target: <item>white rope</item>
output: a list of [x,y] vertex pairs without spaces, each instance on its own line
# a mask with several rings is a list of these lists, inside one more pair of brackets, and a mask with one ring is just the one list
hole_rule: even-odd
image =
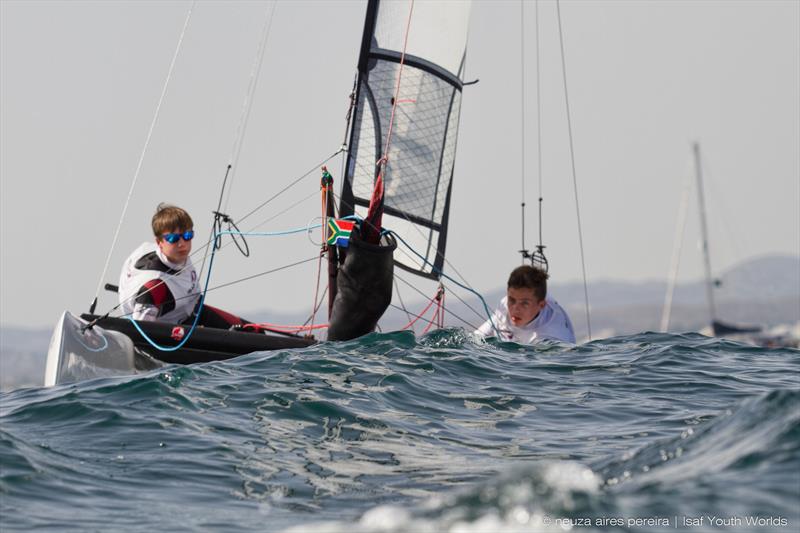
[[[526,121],[525,94],[525,22],[524,18],[525,12],[525,0],[520,0],[520,50],[521,90],[520,94],[521,104],[521,181],[521,221],[522,225],[521,232],[521,251],[524,255],[527,250],[525,240],[525,208],[526,204],[525,185],[525,179],[526,161],[525,157],[526,147],[525,139]],[[525,254],[522,258],[523,264],[525,260]]]
[[223,211],[227,212],[230,198],[235,176],[237,171],[238,162],[247,126],[251,112],[253,97],[258,80],[264,57],[267,43],[274,18],[274,12],[277,4],[277,0],[273,2],[267,18],[265,20],[258,48],[251,69],[247,91],[242,106],[242,111],[236,131],[229,161],[231,168],[230,179],[226,195]]
[[[224,206],[217,207],[223,212],[227,212],[235,175],[237,170],[239,156],[249,117],[254,93],[263,60],[263,58],[277,0],[273,4],[268,16],[265,20],[260,39],[251,69],[248,85],[242,105],[241,115],[235,133],[228,166],[222,187],[224,196]],[[206,263],[211,241],[210,239],[204,248],[205,252],[198,275],[202,277]],[[220,198],[220,205],[223,199]]]
[[668,285],[665,297],[660,326],[660,331],[667,332],[669,326],[674,290],[676,285],[680,262],[687,220],[689,199],[691,191],[692,179],[691,174],[687,172],[684,185],[684,189],[681,202],[679,207],[678,220],[676,226],[676,231],[674,236],[673,247]]
[[536,39],[535,43],[536,53],[536,74],[537,116],[537,165],[539,201],[538,205],[539,211],[539,245],[543,246],[542,212],[543,186],[542,163],[542,126],[541,113],[540,50],[539,4],[539,0],[535,0],[535,29]]
[[560,0],[556,0],[562,68],[564,90],[568,130],[570,154],[577,221],[581,261],[583,279],[585,302],[587,328],[589,340],[592,338],[590,315],[590,309],[585,261],[580,212],[577,183],[572,131],[571,118],[568,95],[564,45],[560,8]]
[[145,155],[151,139],[153,131],[159,115],[176,62],[196,1],[194,0],[187,14],[162,90],[138,163],[133,178],[112,242],[106,261],[95,292],[95,300],[97,299],[106,276],[112,255],[118,240],[122,225],[140,173]]

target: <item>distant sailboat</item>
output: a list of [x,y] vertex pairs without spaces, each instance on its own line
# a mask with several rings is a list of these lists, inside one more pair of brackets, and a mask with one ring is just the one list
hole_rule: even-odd
[[721,280],[713,278],[711,268],[705,203],[700,150],[699,143],[694,142],[693,149],[698,196],[698,202],[704,263],[706,296],[709,314],[709,322],[714,336],[724,336],[736,334],[744,334],[760,332],[761,328],[757,326],[743,326],[735,325],[721,321],[717,317],[716,305],[714,297],[714,289],[721,286]]
[[[701,158],[699,143],[695,142],[692,146],[697,190],[700,225],[704,266],[706,299],[708,311],[708,321],[713,337],[726,337],[735,336],[742,337],[760,333],[763,329],[758,326],[746,326],[730,324],[719,319],[714,296],[714,289],[721,286],[721,280],[713,277],[711,266],[710,254]],[[679,225],[673,257],[670,279],[665,300],[664,310],[662,314],[661,329],[667,331],[670,315],[680,249],[679,243],[685,226],[689,188],[687,187],[681,207],[681,213],[679,217]],[[761,342],[755,337],[743,339],[761,344]]]

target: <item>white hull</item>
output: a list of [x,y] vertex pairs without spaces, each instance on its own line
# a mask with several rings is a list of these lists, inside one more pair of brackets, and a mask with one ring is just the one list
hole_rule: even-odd
[[84,330],[87,322],[65,311],[56,326],[49,347],[46,364],[44,385],[48,386],[98,377],[117,375],[128,375],[136,372],[134,347],[132,341],[126,336],[120,333],[103,329],[97,326]]

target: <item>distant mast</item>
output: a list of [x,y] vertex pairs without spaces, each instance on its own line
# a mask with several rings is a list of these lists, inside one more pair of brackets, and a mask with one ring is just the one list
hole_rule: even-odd
[[693,147],[698,194],[698,199],[703,252],[704,260],[706,292],[710,316],[709,324],[713,325],[716,320],[716,311],[713,291],[714,287],[714,281],[711,274],[710,255],[708,241],[708,231],[707,226],[701,161],[699,143],[695,142]]

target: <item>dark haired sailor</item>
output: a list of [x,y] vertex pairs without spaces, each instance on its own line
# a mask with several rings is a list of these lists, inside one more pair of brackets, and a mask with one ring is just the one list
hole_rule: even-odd
[[[120,277],[119,290],[120,307],[123,314],[137,320],[179,323],[190,321],[200,298],[200,291],[196,270],[191,261],[190,254],[194,235],[192,219],[186,211],[178,207],[160,204],[151,221],[155,242],[142,243],[125,261]],[[223,328],[246,323],[243,319],[221,310],[204,305],[199,324],[211,327]]]
[[502,339],[523,344],[528,344],[544,340],[552,340],[571,343],[575,343],[574,329],[567,313],[555,300],[547,297],[547,284],[548,274],[539,268],[523,265],[513,270],[509,276],[506,295],[492,315],[492,319],[485,322],[475,333],[485,336],[498,336]]

